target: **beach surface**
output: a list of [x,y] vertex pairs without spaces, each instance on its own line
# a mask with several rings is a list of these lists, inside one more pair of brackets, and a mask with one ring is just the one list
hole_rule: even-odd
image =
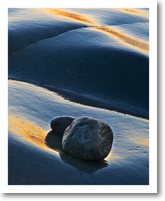
[[[8,185],[149,185],[149,39],[149,15],[147,9],[16,9],[9,9],[8,44],[9,55],[8,60],[8,132]],[[71,116],[75,117],[88,116],[99,119],[109,124],[114,134],[114,140],[111,152],[103,161],[87,161],[76,158],[64,152],[61,145],[62,137],[51,131],[50,124],[51,120],[59,116]]]

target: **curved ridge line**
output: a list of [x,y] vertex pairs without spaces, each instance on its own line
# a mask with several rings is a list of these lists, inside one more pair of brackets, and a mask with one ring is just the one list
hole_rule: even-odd
[[[141,118],[147,120],[148,122],[149,118],[148,116],[147,118],[147,114],[143,112],[144,113],[140,115],[139,112],[142,112],[142,110],[137,108],[132,107],[134,106],[128,106],[131,108],[137,111],[135,113],[128,111],[126,111],[120,107],[120,105],[116,103],[114,106],[114,103],[110,104],[107,105],[107,102],[104,100],[95,96],[91,100],[91,97],[87,97],[92,101],[92,104],[87,104],[79,100],[76,100],[74,96],[74,101],[73,98],[73,94],[70,100],[70,96],[66,95],[63,94],[64,90],[60,88],[58,88],[54,86],[50,86],[46,84],[42,83],[39,83],[35,81],[22,79],[17,77],[12,77],[14,76],[10,75],[9,74],[8,81],[16,81],[35,85],[37,87],[41,87],[50,91],[56,93],[63,98],[75,103],[92,107],[96,108],[105,109],[111,111],[119,112],[120,113],[133,116],[137,118]],[[98,100],[97,105],[95,103],[94,105],[94,100]],[[127,106],[129,105],[125,104],[124,103],[125,107],[129,107]],[[83,94],[79,93],[79,95],[84,96]],[[72,92],[76,93],[78,92],[74,91]],[[87,96],[89,95],[87,94],[86,94]],[[104,104],[104,105],[101,104],[105,103]]]
[[91,27],[86,26],[86,28],[84,25],[84,27],[72,29],[69,30],[53,36],[52,37],[44,38],[40,40],[30,44],[16,51],[15,51],[8,55],[8,56],[12,56],[11,55],[20,51],[30,46],[40,42],[46,40],[56,37],[68,32],[80,29],[89,28],[93,28]]
[[[98,28],[95,26],[87,26],[85,27],[84,25],[84,27],[72,29],[69,30],[61,33],[57,35],[55,35],[51,37],[45,38],[35,42],[28,45],[23,48],[20,49],[16,51],[14,51],[10,54],[7,56],[11,56],[11,55],[20,51],[36,43],[40,42],[44,40],[50,39],[61,35],[68,32],[80,29],[91,28]],[[126,25],[124,24],[118,24],[116,25],[107,25],[104,27],[109,26],[113,26]],[[138,24],[136,23],[127,23],[130,24]],[[142,23],[147,23],[145,22],[139,22]]]
[[[41,8],[42,10],[46,10],[48,12],[54,13],[63,17],[66,17],[73,20],[80,21],[84,23],[92,24],[93,25],[98,26],[102,26],[100,25],[95,23],[90,20],[85,16],[81,14],[69,12],[64,10],[52,8]],[[131,13],[132,12],[140,14],[138,13],[144,13],[135,9],[126,9],[124,7],[123,10],[127,10],[127,11],[124,12],[128,12],[128,10],[130,11],[131,10]],[[20,50],[22,50],[20,49],[16,51],[15,51],[10,54],[9,55],[9,56],[14,53]],[[48,38],[44,38],[44,39],[37,41],[38,42],[43,40],[48,39]],[[56,35],[57,36],[61,35],[63,33]],[[28,45],[23,48],[22,49],[23,49],[27,47],[28,46],[30,46]],[[51,38],[56,37],[54,36],[50,37],[48,37]],[[30,44],[31,45],[35,43],[37,43],[35,42]],[[66,32],[62,32],[64,33],[68,32],[67,30]],[[73,30],[77,30],[75,29],[70,29]],[[121,23],[120,25],[122,25]],[[107,24],[106,26],[108,26]],[[113,26],[115,26],[114,24]],[[84,28],[83,26],[82,28]],[[79,27],[78,29],[80,29]],[[122,11],[122,8],[121,9]]]

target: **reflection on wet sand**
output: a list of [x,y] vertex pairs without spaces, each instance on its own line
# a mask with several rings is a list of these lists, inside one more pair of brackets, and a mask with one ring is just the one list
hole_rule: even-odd
[[[90,24],[95,26],[94,29],[97,29],[109,34],[115,37],[122,42],[127,43],[125,44],[130,45],[143,51],[147,53],[149,52],[149,43],[146,42],[122,33],[116,29],[115,29],[110,26],[102,26],[92,21],[86,16],[82,14],[74,13],[59,9],[50,8],[46,8],[43,10],[50,12],[50,13],[54,13],[63,17],[65,17],[85,23]],[[121,11],[128,12],[132,14],[136,14],[144,16],[149,17],[147,13],[141,11],[136,9],[124,8],[119,8]]]
[[108,166],[108,163],[105,161],[85,161],[78,158],[76,158],[64,152],[62,148],[62,136],[57,134],[51,131],[47,135],[47,131],[46,131],[37,125],[32,122],[26,120],[22,118],[18,118],[14,116],[9,116],[8,119],[8,127],[11,132],[19,136],[20,137],[24,137],[24,140],[30,141],[32,143],[40,147],[41,148],[52,150],[59,154],[62,160],[66,163],[72,166],[85,173],[91,173]]
[[[83,15],[82,14],[74,13],[66,11],[59,9],[47,8],[43,10],[45,10],[51,13],[54,13],[63,17],[65,17],[82,22],[82,23],[86,23],[90,24],[95,25],[94,29],[97,29],[109,34],[122,42],[127,43],[125,44],[130,45],[143,51],[146,53],[150,52],[149,51],[149,43],[145,42],[145,41],[134,38],[128,35],[124,34],[118,30],[113,28],[110,26],[101,26],[90,20],[90,19]],[[132,14],[136,14],[140,15],[147,16],[148,14],[139,10],[136,9],[120,8],[121,11],[128,12]]]
[[108,166],[108,164],[105,160],[99,161],[88,161],[77,158],[72,156],[67,153],[65,153],[62,147],[62,136],[58,134],[53,132],[54,131],[50,131],[47,135],[45,139],[47,146],[54,150],[58,152],[61,158],[64,162],[72,166],[82,172],[85,173],[89,174],[95,172],[100,169],[104,168]]
[[45,136],[47,131],[46,131],[34,123],[26,120],[22,118],[18,118],[14,116],[8,116],[8,129],[15,134],[17,134],[20,138],[20,136],[25,138],[27,140],[36,145],[40,146],[42,148],[47,148],[46,144],[45,143]]
[[83,23],[86,23],[94,25],[96,24],[93,22],[85,16],[77,13],[74,13],[66,11],[59,9],[49,8],[45,8],[44,10],[49,12],[52,13],[59,15],[63,17],[66,17],[70,19],[76,20]]
[[145,146],[149,146],[149,138],[141,137],[140,136],[138,137],[131,138],[131,142],[132,141],[135,143]]
[[108,160],[108,159],[112,160],[122,158],[116,154],[111,153],[104,159]]
[[149,17],[149,14],[145,12],[135,9],[131,8],[119,8],[119,10],[132,14],[139,15],[146,17],[150,18]]
[[115,37],[122,42],[126,43],[128,45],[134,46],[134,47],[142,50],[148,53],[149,51],[149,43],[143,41],[132,37],[128,35],[124,34],[120,32],[116,29],[113,28],[109,26],[100,26],[98,27],[93,27],[96,29],[100,30],[109,34]]

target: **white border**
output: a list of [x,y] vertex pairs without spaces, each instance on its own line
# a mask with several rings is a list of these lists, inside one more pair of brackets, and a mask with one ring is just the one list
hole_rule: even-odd
[[[1,67],[7,68],[7,28],[8,30],[7,23],[8,8],[11,7],[30,7],[34,7],[38,8],[45,7],[71,8],[75,7],[88,8],[104,8],[109,7],[113,8],[117,7],[144,8],[149,8],[150,19],[150,184],[147,186],[136,186],[126,185],[122,186],[118,185],[115,186],[111,185],[89,185],[91,186],[83,185],[84,186],[76,185],[56,186],[52,185],[38,186],[7,186],[7,174],[8,176],[7,167],[7,148],[5,143],[1,144],[1,158],[3,166],[1,168],[1,175],[0,179],[1,185],[0,191],[4,193],[156,193],[157,191],[157,0],[144,0],[132,1],[128,0],[102,1],[96,1],[83,0],[82,2],[73,0],[59,1],[37,1],[31,0],[25,1],[19,0],[3,1],[0,14],[3,26],[4,26],[3,31],[5,30],[5,33],[1,35],[2,44],[1,53],[3,61]],[[7,105],[7,73],[6,68],[1,75],[1,86],[4,87],[4,83],[6,83],[4,95],[4,101],[1,105],[3,109],[4,113],[3,118],[1,114],[1,121],[5,128],[1,134],[1,138],[2,142],[6,142],[7,138],[7,116],[6,111]],[[4,105],[6,105],[6,107],[4,110]]]
[[81,1],[73,0],[64,0],[56,1],[52,0],[40,1],[29,0],[25,2],[25,1],[20,0],[16,0],[12,1],[13,0],[7,0],[7,7],[20,8],[26,7],[29,8],[47,8],[51,7],[58,8],[147,8],[151,6],[152,5],[156,5],[156,0],[152,0],[152,2],[149,0],[140,0],[136,1],[128,0],[117,0],[113,1],[105,0],[98,1],[92,0],[84,0],[80,2]]

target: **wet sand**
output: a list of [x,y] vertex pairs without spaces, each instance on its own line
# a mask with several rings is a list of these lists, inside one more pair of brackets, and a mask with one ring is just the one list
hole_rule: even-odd
[[[9,12],[9,22],[8,31],[9,41],[8,74],[9,78],[8,85],[9,98],[8,103],[8,185],[149,185],[149,179],[149,56],[149,32],[148,28],[149,22],[148,9],[30,9],[19,9],[11,8]],[[61,146],[61,136],[51,131],[50,122],[55,117],[65,115],[77,117],[88,116],[100,119],[110,125],[114,133],[114,142],[110,154],[102,161],[85,161],[71,156],[64,152]]]
[[[16,81],[9,81],[9,120],[8,124],[9,128],[9,184],[17,185],[20,184],[52,184],[56,185],[61,184],[77,184],[97,184],[127,185],[140,184],[147,185],[149,181],[149,157],[148,153],[149,147],[149,143],[148,134],[149,124],[148,120],[126,115],[112,111],[87,106],[75,103],[65,99],[52,91],[27,83]],[[105,160],[96,162],[86,161],[73,157],[63,151],[61,145],[61,137],[57,133],[53,133],[50,128],[50,121],[56,116],[62,116],[64,115],[69,115],[77,117],[82,116],[89,116],[101,119],[109,124],[113,130],[114,134],[114,141],[112,150]]]

